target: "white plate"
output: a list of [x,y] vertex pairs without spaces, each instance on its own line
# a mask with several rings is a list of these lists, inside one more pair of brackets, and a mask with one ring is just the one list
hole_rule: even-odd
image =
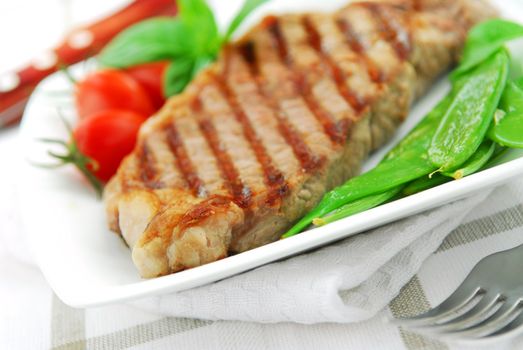
[[[368,211],[326,226],[231,257],[203,266],[171,275],[148,280],[141,279],[132,263],[130,252],[119,237],[107,229],[103,205],[74,169],[45,170],[32,166],[28,161],[47,163],[51,161],[44,152],[49,147],[35,140],[41,137],[67,138],[67,134],[58,116],[57,107],[62,110],[67,119],[74,120],[71,96],[71,85],[60,73],[49,78],[39,86],[28,105],[21,129],[21,144],[24,157],[20,168],[19,188],[22,218],[38,263],[52,288],[65,303],[77,307],[85,307],[178,291],[213,282],[248,270],[355,234],[446,203],[499,184],[523,173],[523,160],[518,152],[511,152],[507,162],[474,175]],[[439,82],[415,107],[393,142],[369,159],[365,165],[367,169],[377,163],[387,148],[400,138],[443,96],[447,89],[446,82]],[[74,75],[82,74],[84,67],[75,67]],[[302,8],[303,1],[287,1]]]

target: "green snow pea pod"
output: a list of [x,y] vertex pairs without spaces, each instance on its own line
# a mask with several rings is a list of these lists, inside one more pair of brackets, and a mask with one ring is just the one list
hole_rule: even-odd
[[375,207],[384,203],[394,198],[400,193],[404,195],[411,195],[442,184],[451,181],[450,177],[457,179],[467,176],[481,169],[491,158],[496,148],[496,144],[490,141],[485,141],[478,150],[465,164],[462,168],[454,172],[442,174],[436,174],[432,177],[424,176],[412,182],[406,186],[401,185],[384,192],[367,196],[346,204],[328,215],[320,218],[315,218],[312,223],[317,226],[324,225],[347,217]]
[[368,196],[347,204],[336,210],[330,215],[325,216],[321,218],[315,218],[312,223],[316,226],[321,226],[347,217],[373,208],[386,202],[392,199],[398,195],[402,189],[402,185],[385,192]]
[[431,136],[437,128],[442,119],[442,118],[452,102],[452,96],[450,92],[446,97],[442,100],[418,123],[414,129],[410,131],[408,135],[403,138],[392,150],[388,152],[384,159],[384,161],[392,159],[414,148],[418,148],[422,145],[424,145],[427,140],[427,134],[431,132]]
[[495,143],[487,141],[485,141],[474,155],[467,162],[462,168],[457,170],[457,171],[446,174],[435,174],[431,176],[424,176],[410,183],[404,187],[402,193],[407,196],[415,194],[440,185],[452,181],[452,178],[457,179],[464,177],[484,168],[499,152]]
[[512,40],[523,37],[523,26],[518,23],[502,19],[491,19],[474,26],[470,31],[468,35],[460,64],[451,74],[451,79],[454,80],[466,74],[489,57],[505,46],[506,43]]
[[494,167],[512,160],[517,159],[523,156],[523,150],[520,149],[516,151],[508,152],[510,149],[499,145],[498,144],[496,150],[493,156],[489,161],[484,167],[486,169]]
[[488,59],[467,75],[467,79],[456,93],[450,106],[446,112],[433,138],[428,151],[430,160],[439,171],[446,172],[457,169],[474,154],[482,142],[488,130],[506,84],[509,62],[509,57],[506,50],[501,50],[496,54]]
[[[514,148],[523,148],[523,89],[517,84],[513,82],[508,82],[501,99],[499,107],[503,112],[497,113],[491,126],[488,132],[488,137],[492,140],[503,146]],[[520,83],[523,87],[523,82]]]
[[426,176],[420,178],[412,182],[405,186],[402,192],[405,196],[412,195],[426,190],[440,185],[448,182],[452,181],[451,178],[438,174],[434,174],[432,177]]
[[458,170],[447,172],[442,173],[444,176],[451,177],[457,180],[476,172],[482,168],[491,159],[494,154],[496,148],[496,144],[486,139],[480,146],[470,159],[465,162]]

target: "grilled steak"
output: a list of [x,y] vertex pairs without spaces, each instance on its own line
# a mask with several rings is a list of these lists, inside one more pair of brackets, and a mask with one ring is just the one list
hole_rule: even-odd
[[136,148],[124,161],[117,174],[106,187],[105,196],[110,227],[121,234],[131,248],[134,262],[143,277],[154,277],[197,266],[274,241],[294,222],[314,206],[324,193],[358,173],[360,165],[367,155],[386,141],[406,116],[411,102],[425,90],[432,80],[451,66],[461,50],[467,30],[475,23],[491,15],[493,11],[479,0],[391,0],[354,3],[332,14],[305,14],[268,17],[238,42],[226,48],[217,62],[199,74],[184,93],[170,99],[160,112],[142,126]]

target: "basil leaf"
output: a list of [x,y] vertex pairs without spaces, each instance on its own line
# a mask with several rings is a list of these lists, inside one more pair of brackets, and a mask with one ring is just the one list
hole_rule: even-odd
[[261,5],[267,2],[269,0],[246,0],[241,8],[229,25],[229,26],[223,39],[224,43],[229,41],[230,38],[234,33],[240,25],[251,12]]
[[188,30],[194,51],[197,55],[211,55],[216,56],[220,48],[220,37],[218,28],[212,11],[207,4],[205,0],[179,0],[178,4],[180,11],[179,17]]
[[215,60],[211,57],[203,56],[198,58],[186,57],[181,57],[170,63],[164,75],[163,86],[165,97],[169,97],[181,93],[197,73]]
[[505,45],[505,43],[511,40],[523,37],[523,26],[514,22],[500,19],[494,19],[482,23],[472,28],[468,36],[463,55],[460,65],[454,71],[451,76],[452,80],[456,79],[461,75],[467,72],[488,58]]
[[194,64],[194,59],[190,57],[180,57],[176,61],[172,61],[165,71],[163,79],[163,88],[164,94],[168,97],[175,95],[183,91],[186,86],[192,78],[192,72]]
[[187,29],[183,23],[176,19],[164,17],[166,18],[156,18],[144,21],[130,27],[122,32],[111,41],[102,51],[98,57],[101,64],[105,66],[120,68],[125,68],[131,66],[148,62],[174,58],[183,54],[191,49],[191,42],[186,34]]
[[193,77],[199,72],[213,62],[216,59],[213,57],[207,56],[204,56],[197,58],[194,64],[192,72]]
[[246,0],[242,7],[231,23],[225,35],[222,39],[212,12],[205,0],[178,0],[179,14],[178,18],[157,18],[141,22],[125,30],[106,46],[99,56],[101,64],[107,66],[122,68],[153,61],[169,59],[171,63],[164,74],[163,80],[164,94],[168,97],[183,91],[192,78],[202,69],[217,58],[220,48],[230,37],[249,14],[259,6],[269,0]]

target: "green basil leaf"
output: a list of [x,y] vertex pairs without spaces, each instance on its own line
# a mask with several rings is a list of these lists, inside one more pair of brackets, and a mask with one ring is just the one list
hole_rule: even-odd
[[206,56],[211,55],[216,56],[220,48],[220,37],[218,28],[212,11],[207,4],[205,0],[179,0],[178,5],[180,10],[179,17],[190,33],[187,33],[191,38],[194,56]]
[[187,35],[187,28],[182,22],[176,19],[164,17],[166,18],[156,18],[144,21],[130,27],[122,32],[117,36],[103,49],[98,58],[102,65],[111,67],[122,68],[144,63],[166,59],[172,59],[181,55],[192,49],[190,39]]
[[209,64],[214,61],[214,58],[206,56],[196,58],[188,57],[181,57],[170,63],[164,75],[163,86],[165,97],[169,97],[181,93],[197,73]]
[[183,91],[187,84],[191,81],[192,77],[192,73],[194,65],[194,59],[190,57],[179,57],[168,66],[164,74],[163,81],[163,88],[164,94],[168,97],[175,95]]
[[509,41],[518,38],[523,37],[523,26],[517,23],[501,19],[494,19],[482,23],[472,28],[468,36],[461,62],[457,69],[452,73],[451,77],[454,81],[459,76],[469,71],[494,54]]
[[260,6],[269,0],[246,0],[241,8],[229,25],[229,26],[224,37],[223,42],[227,42],[234,33],[238,28],[243,21],[248,17],[250,13]]
[[211,63],[215,60],[215,58],[210,56],[203,56],[198,58],[197,58],[195,62],[194,61],[193,72],[192,70],[193,77],[200,71],[205,68]]

